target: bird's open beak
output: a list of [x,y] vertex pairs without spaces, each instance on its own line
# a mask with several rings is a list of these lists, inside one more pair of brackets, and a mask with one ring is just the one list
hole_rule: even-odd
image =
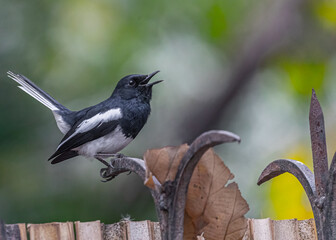
[[164,80],[160,80],[150,83],[148,83],[154,75],[155,75],[159,72],[161,71],[156,71],[150,74],[148,74],[146,78],[140,82],[140,85],[143,86],[150,87],[163,81]]
[[164,80],[159,80],[151,83],[149,83],[144,86],[148,87],[152,87],[154,85],[159,83],[163,81]]

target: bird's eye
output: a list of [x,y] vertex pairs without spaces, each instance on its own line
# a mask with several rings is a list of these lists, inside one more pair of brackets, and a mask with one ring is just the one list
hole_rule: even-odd
[[130,80],[129,83],[130,86],[134,86],[135,85],[135,81],[134,80]]

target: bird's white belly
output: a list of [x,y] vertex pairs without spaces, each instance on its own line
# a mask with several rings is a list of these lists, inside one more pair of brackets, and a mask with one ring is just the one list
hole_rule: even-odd
[[112,154],[117,153],[129,144],[133,139],[131,138],[126,138],[122,132],[120,127],[118,126],[114,131],[104,136],[97,139],[84,144],[80,146],[73,150],[77,150],[79,155],[87,156],[88,157],[92,157],[96,155],[98,153],[110,153]]

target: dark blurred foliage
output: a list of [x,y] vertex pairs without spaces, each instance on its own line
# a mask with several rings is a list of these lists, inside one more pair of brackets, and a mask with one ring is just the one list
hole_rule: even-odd
[[[134,219],[156,219],[153,204],[149,193],[135,175],[123,175],[108,183],[100,183],[99,170],[102,164],[79,157],[54,166],[46,160],[53,152],[62,137],[49,110],[15,87],[15,83],[6,77],[7,70],[24,74],[62,103],[71,109],[76,110],[96,103],[108,97],[119,79],[130,73],[148,73],[161,69],[159,77],[166,81],[154,88],[151,118],[136,140],[122,152],[128,155],[141,158],[146,149],[190,141],[204,130],[218,128],[233,131],[242,137],[242,144],[215,148],[235,175],[243,195],[249,203],[251,209],[249,217],[305,217],[311,210],[302,210],[302,202],[307,206],[301,187],[292,185],[293,179],[282,178],[283,182],[290,183],[285,191],[299,193],[296,199],[279,198],[282,184],[267,185],[257,188],[256,181],[263,167],[272,159],[308,156],[304,160],[309,162],[308,108],[311,88],[315,88],[325,109],[330,150],[334,150],[336,83],[334,79],[336,63],[335,57],[336,1],[328,0],[318,2],[298,0],[264,0],[257,2],[244,0],[226,1],[215,0],[171,1],[100,0],[96,1],[61,0],[57,1],[32,0],[28,1],[0,0],[0,217],[10,223],[16,222],[85,221],[99,219],[107,223],[113,222],[128,214]],[[297,209],[289,212],[284,209]]]

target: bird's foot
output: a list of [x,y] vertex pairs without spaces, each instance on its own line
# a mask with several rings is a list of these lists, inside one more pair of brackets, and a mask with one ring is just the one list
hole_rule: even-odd
[[114,163],[115,159],[111,159],[110,163],[108,163],[104,160],[107,164],[107,167],[106,168],[102,168],[100,171],[100,175],[104,180],[101,181],[103,182],[107,182],[112,180],[116,175],[114,175]]
[[[99,153],[95,155],[95,158],[101,162],[107,167],[100,170],[100,176],[105,179],[101,181],[103,182],[107,182],[110,181],[115,177],[117,176],[116,172],[114,168],[114,162],[117,160],[119,160],[125,157],[126,156],[121,153],[112,154],[106,153]],[[105,160],[103,160],[107,158],[111,158],[110,163],[109,163]],[[131,173],[130,171],[129,174]]]

